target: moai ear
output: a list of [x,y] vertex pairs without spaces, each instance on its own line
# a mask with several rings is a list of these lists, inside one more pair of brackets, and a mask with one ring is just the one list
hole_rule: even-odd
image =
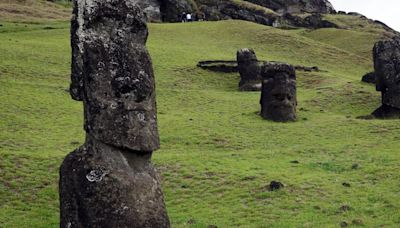
[[71,77],[70,92],[72,99],[79,101],[83,101],[83,57],[82,59],[83,53],[83,46],[80,37],[84,34],[80,34],[80,26],[79,19],[82,13],[78,10],[82,8],[78,6],[78,0],[73,0],[73,15],[71,21],[71,47],[72,51],[71,68]]

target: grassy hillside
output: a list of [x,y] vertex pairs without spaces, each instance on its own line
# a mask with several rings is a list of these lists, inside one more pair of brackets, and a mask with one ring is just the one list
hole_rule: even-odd
[[[153,59],[157,83],[158,112],[162,149],[155,153],[153,160],[161,172],[167,206],[173,227],[206,227],[212,224],[222,227],[337,227],[344,222],[354,225],[396,227],[400,222],[400,197],[399,149],[400,121],[360,120],[355,117],[370,113],[379,106],[379,95],[372,86],[360,82],[360,76],[372,69],[370,53],[371,45],[384,34],[364,30],[351,31],[330,29],[312,31],[300,30],[286,31],[241,21],[174,24],[151,24],[148,46]],[[31,24],[5,22],[2,18],[0,33],[0,227],[58,227],[58,168],[64,156],[85,141],[82,126],[82,103],[71,101],[68,92],[70,66],[69,26],[67,22],[51,22]],[[208,72],[195,67],[198,61],[211,59],[234,59],[236,50],[243,47],[254,48],[260,59],[284,61],[294,64],[317,66],[327,72],[319,73],[298,73],[299,120],[295,123],[281,124],[263,120],[257,114],[260,94],[256,92],[244,93],[237,91],[239,75]],[[266,187],[272,179],[285,183],[285,188],[276,192],[269,192]]]
[[57,1],[58,5],[44,0],[0,0],[0,21],[24,22],[29,23],[39,23],[45,21],[64,21],[70,17],[71,10],[70,7],[71,4],[63,0]]

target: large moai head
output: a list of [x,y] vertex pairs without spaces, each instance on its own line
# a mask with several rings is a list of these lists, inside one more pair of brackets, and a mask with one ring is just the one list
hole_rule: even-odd
[[255,53],[252,49],[245,48],[243,49],[239,49],[237,52],[237,58],[238,68],[240,75],[241,79],[239,85],[239,90],[244,91],[256,91],[261,89],[261,74],[260,76],[261,67]]
[[400,109],[400,36],[391,40],[377,42],[374,47],[373,52],[374,64],[376,79],[376,89],[382,93],[382,104],[392,107]]
[[71,95],[75,100],[83,100],[85,113],[85,131],[95,138],[107,144],[136,151],[150,152],[159,148],[159,140],[157,126],[155,95],[155,84],[150,56],[145,46],[148,34],[145,15],[138,7],[135,0],[88,0],[84,1],[74,0],[75,5],[71,33],[73,53]]
[[261,98],[260,102],[261,106],[261,115],[264,119],[268,119],[279,122],[287,122],[296,120],[296,108],[297,104],[296,89],[296,76],[294,67],[288,64],[282,63],[276,63],[266,62],[262,69],[262,79],[263,77]]

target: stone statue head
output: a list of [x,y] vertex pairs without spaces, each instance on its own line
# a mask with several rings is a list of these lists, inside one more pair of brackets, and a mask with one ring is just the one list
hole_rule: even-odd
[[84,103],[85,115],[85,131],[102,142],[118,147],[139,151],[152,151],[159,148],[159,143],[156,119],[155,94],[155,85],[151,60],[145,45],[148,34],[145,16],[133,0],[112,0],[106,2],[102,0],[87,0],[76,3],[86,5],[77,8],[83,10],[77,12],[76,18],[78,26],[77,30],[72,30],[72,37],[76,33],[77,39],[72,41],[72,47],[80,51],[75,55],[83,60],[76,61],[77,67],[82,69],[82,76],[72,76],[72,86],[81,90],[81,97]]
[[263,77],[261,100],[260,99],[261,109],[261,116],[266,119],[269,119],[274,121],[281,122],[296,121],[296,108],[297,104],[296,91],[296,76],[294,67],[290,65],[282,63],[274,63],[268,62],[264,64],[262,71],[262,79]]
[[375,73],[376,75],[376,89],[382,93],[382,103],[385,105],[396,108],[400,108],[400,36],[391,40],[385,41],[381,41],[375,44],[373,51]]

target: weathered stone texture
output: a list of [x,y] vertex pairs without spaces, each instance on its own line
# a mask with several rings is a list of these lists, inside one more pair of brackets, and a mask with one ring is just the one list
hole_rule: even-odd
[[251,49],[245,48],[237,51],[237,58],[238,70],[240,74],[239,90],[244,91],[254,91],[261,90],[261,65],[257,59],[255,52]]
[[260,102],[261,106],[261,116],[265,119],[272,120],[278,122],[287,122],[296,120],[296,108],[297,104],[296,89],[296,76],[294,67],[284,63],[265,63],[262,69],[262,79],[263,77],[261,98]]
[[145,15],[134,0],[89,0],[81,1],[75,0],[71,30],[72,62],[71,87],[70,91],[72,98],[83,101],[85,120],[84,127],[87,135],[85,145],[68,155],[60,169],[60,228],[85,227],[169,227],[169,221],[165,207],[159,177],[150,160],[153,151],[159,148],[159,139],[157,125],[155,93],[155,84],[150,56],[145,46],[148,34]]
[[126,227],[139,228],[170,227],[164,204],[159,175],[150,161],[151,153],[139,152],[134,153],[130,150],[121,150],[88,136],[85,145],[68,155],[60,169],[60,184],[61,222],[60,227],[64,228],[109,227]]
[[380,108],[373,113],[376,117],[381,118],[385,118],[400,117],[399,112],[400,114],[400,37],[396,37],[390,40],[377,42],[374,47],[373,52],[374,63],[376,82],[376,89],[381,92],[382,96],[382,103],[383,107]]

